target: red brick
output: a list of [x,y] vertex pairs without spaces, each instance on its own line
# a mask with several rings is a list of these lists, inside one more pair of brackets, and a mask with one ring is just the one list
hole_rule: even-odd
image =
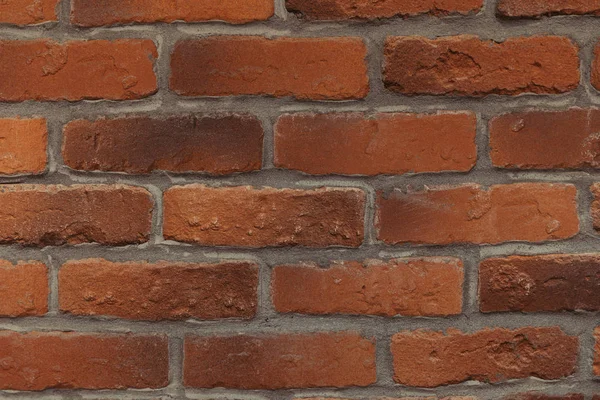
[[600,168],[600,137],[597,133],[600,129],[600,110],[592,109],[571,109],[567,111],[551,112],[538,111],[509,114],[494,118],[490,123],[490,151],[493,165],[501,168],[524,169],[567,169]]
[[246,389],[272,389],[359,386],[368,386],[376,381],[375,346],[373,341],[352,333],[314,333],[310,334],[290,334],[251,336],[243,335],[227,337],[187,337],[185,343],[184,372],[184,385],[189,387],[204,388],[220,387]]
[[197,22],[215,20],[220,20],[236,24],[269,19],[274,13],[274,0],[223,0],[216,2],[212,0],[197,0],[185,2],[169,1],[141,0],[124,1],[120,0],[72,0],[71,17],[72,23],[81,26],[95,26],[136,23],[173,22],[177,21],[190,22]]
[[164,261],[152,264],[141,262],[110,262],[101,258],[77,261],[69,261],[61,267],[59,274],[59,301],[61,311],[76,315],[105,315],[137,320],[178,320],[190,318],[205,319],[230,318],[250,318],[256,314],[257,304],[258,268],[256,264],[244,262],[235,262],[216,264],[197,264],[168,262]]
[[41,118],[29,119],[11,118],[13,119],[0,119],[0,174],[12,175],[15,174],[39,174],[44,172],[46,168],[47,156],[47,131],[46,120]]
[[19,262],[15,264],[5,260],[0,260],[0,316],[9,317],[13,317],[36,316],[45,314],[48,310],[48,289],[47,268],[44,263],[32,261],[28,262]]
[[424,258],[420,259],[401,259],[388,261],[344,262],[335,263],[325,270],[313,264],[279,266],[274,269],[272,280],[272,295],[276,311],[312,314],[364,314],[388,316],[440,316],[461,314],[462,308],[463,265],[460,259]]
[[0,2],[0,23],[4,23],[18,25],[28,25],[54,21],[58,19],[56,10],[59,0],[4,0]]
[[5,390],[84,389],[162,388],[168,384],[168,343],[166,336],[146,336],[72,333],[62,332],[38,333],[39,332],[23,333],[0,331],[0,389]]
[[597,376],[600,376],[600,327],[597,327],[594,331],[595,344],[594,349],[593,374]]
[[450,329],[447,333],[421,330],[400,332],[393,337],[391,349],[394,357],[394,378],[397,383],[410,386],[434,387],[473,380],[489,383],[496,383],[514,379],[533,377],[546,380],[554,380],[571,375],[576,369],[578,354],[578,337],[568,336],[559,327],[547,327],[541,328],[528,327],[515,330],[509,330],[500,328],[483,330],[472,334],[466,334]]
[[213,96],[258,95],[278,97],[292,96],[301,99],[324,100],[345,100],[362,98],[367,95],[369,88],[365,59],[366,55],[366,46],[360,38],[285,38],[269,39],[257,36],[215,36],[202,39],[181,41],[176,44],[171,61],[171,89],[183,96]]
[[596,46],[594,50],[594,57],[592,62],[591,71],[591,82],[594,87],[598,90],[600,90],[600,41]]
[[441,113],[428,115],[408,114],[379,114],[371,117],[361,113],[313,114],[286,114],[278,120],[275,129],[275,163],[276,167],[299,170],[311,174],[343,174],[352,175],[402,174],[413,172],[469,171],[476,164],[477,152],[475,143],[476,129],[476,116],[471,113]]
[[176,116],[164,118],[134,117],[112,119],[84,120],[71,121],[64,130],[63,158],[66,165],[75,170],[139,173],[149,173],[155,170],[163,170],[177,172],[202,172],[218,175],[259,170],[262,164],[263,128],[255,117],[239,115],[215,115],[211,116]]
[[518,37],[508,39],[502,42],[481,39],[475,36],[464,35],[434,39],[429,39],[422,37],[388,37],[385,46],[384,80],[387,89],[407,95],[425,94],[430,95],[484,96],[493,94],[504,95],[516,95],[525,93],[542,94],[555,94],[567,92],[576,89],[580,80],[578,46],[566,37],[548,36]]
[[579,255],[553,254],[536,256],[515,256],[504,258],[494,258],[481,261],[479,272],[479,286],[480,308],[482,312],[515,311],[533,312],[546,311],[572,311],[577,310],[600,311],[600,299],[596,290],[600,285],[600,255],[585,254]]
[[341,20],[357,18],[370,20],[398,16],[408,17],[423,14],[439,15],[458,14],[465,15],[478,12],[482,8],[483,0],[445,0],[441,1],[433,0],[408,1],[404,0],[393,0],[381,2],[374,1],[350,0],[286,0],[287,11],[299,13],[302,17],[319,20]]
[[591,214],[593,221],[593,226],[596,231],[600,234],[600,183],[596,183],[591,186],[590,189],[594,197],[594,199],[591,205]]
[[119,245],[147,242],[150,233],[153,203],[150,193],[143,188],[118,185],[75,185],[71,186],[53,185],[0,185],[0,244],[18,244],[30,246],[54,246],[95,242],[110,245]]
[[58,42],[43,39],[28,41],[0,41],[0,74],[3,78],[0,82],[0,101],[16,102],[28,100],[65,100],[74,101],[86,99],[103,99],[118,100],[137,99],[149,96],[157,90],[157,83],[153,68],[153,60],[158,56],[155,44],[150,40],[125,39],[112,41],[101,40]]
[[428,188],[422,191],[404,193],[398,190],[386,195],[379,193],[377,203],[377,219],[376,224],[379,231],[378,238],[386,243],[444,244],[461,243],[494,244],[512,241],[539,242],[569,238],[577,234],[579,230],[576,199],[577,191],[573,185],[534,183],[523,183],[519,184],[498,185],[485,189],[475,184],[456,187],[446,187]]
[[498,4],[498,15],[505,17],[511,17],[516,18],[520,17],[529,18],[535,18],[548,15],[582,15],[586,14],[593,15],[600,15],[600,3],[596,0],[530,0],[526,1],[518,0],[500,0]]
[[334,246],[357,247],[361,245],[364,235],[364,219],[365,197],[364,192],[357,189],[337,188],[325,188],[313,190],[306,190],[240,187],[213,188],[201,185],[189,185],[171,188],[164,193],[164,237],[169,240],[200,244],[208,246],[242,246],[246,247],[289,246],[325,247]]

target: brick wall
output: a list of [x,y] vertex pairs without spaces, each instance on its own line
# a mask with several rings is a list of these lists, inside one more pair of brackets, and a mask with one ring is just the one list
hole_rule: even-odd
[[600,400],[600,17],[600,2],[591,0],[0,0],[0,399],[137,400],[457,399]]

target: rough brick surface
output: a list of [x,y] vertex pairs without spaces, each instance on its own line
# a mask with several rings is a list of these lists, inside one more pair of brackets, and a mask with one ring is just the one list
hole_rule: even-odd
[[301,99],[326,100],[343,100],[363,98],[368,94],[369,86],[365,61],[366,47],[360,38],[285,38],[269,39],[257,36],[216,36],[203,39],[181,41],[176,44],[171,60],[171,89],[183,96],[214,96],[259,95],[279,97],[291,96]]
[[378,114],[372,117],[359,113],[341,113],[339,114],[290,114],[280,117],[275,128],[275,163],[276,167],[299,170],[311,174],[355,174],[359,175],[400,174],[414,172],[469,171],[476,164],[477,152],[475,143],[476,129],[476,116],[471,113],[444,113],[427,115],[409,114]]
[[257,264],[247,263],[198,264],[163,262],[150,264],[137,262],[115,263],[100,259],[91,259],[79,261],[70,261],[62,266],[59,273],[59,297],[60,309],[65,312],[77,315],[105,315],[138,320],[178,320],[190,318],[205,319],[230,318],[250,318],[256,313],[257,303],[258,269]]
[[444,15],[453,14],[460,14],[465,15],[479,11],[483,4],[483,0],[408,0],[375,1],[353,0],[286,0],[287,11],[296,12],[309,19],[326,20],[341,20],[357,18],[368,19],[387,18],[397,16],[412,16],[422,14]]
[[0,368],[0,390],[32,390],[81,388],[88,389],[160,388],[168,385],[168,342],[165,336],[153,336],[90,334],[59,332],[41,333],[37,332],[23,333],[0,331],[0,346],[2,368]]
[[584,396],[581,394],[571,393],[573,394],[559,395],[552,395],[536,392],[529,392],[525,393],[520,393],[503,397],[502,400],[584,400]]
[[48,311],[48,291],[47,267],[44,263],[32,261],[28,262],[19,262],[14,264],[5,260],[0,260],[0,316],[5,317],[17,317],[43,315]]
[[28,100],[64,100],[75,101],[85,99],[105,99],[116,100],[137,99],[149,96],[157,90],[157,80],[153,70],[154,60],[158,56],[155,44],[151,40],[121,39],[112,41],[100,40],[57,42],[46,40],[19,41],[15,40],[0,40],[0,74],[3,78],[0,82],[0,101],[18,102]]
[[517,256],[487,259],[480,264],[479,273],[479,285],[480,307],[482,312],[513,311],[538,312],[543,311],[568,311],[579,310],[596,311],[600,310],[600,299],[596,290],[600,284],[600,256],[590,254],[578,255],[554,254],[539,256]]
[[54,246],[95,242],[108,245],[119,245],[141,243],[148,240],[150,232],[153,202],[149,192],[142,188],[118,185],[76,185],[72,186],[50,185],[0,185],[0,244],[20,244],[30,246]]
[[64,132],[63,158],[66,165],[76,170],[138,173],[149,173],[155,170],[163,170],[177,172],[202,172],[218,175],[261,169],[262,161],[263,131],[260,123],[255,117],[236,115],[213,116],[176,116],[164,118],[133,117],[113,119],[85,120],[76,120],[66,126]]
[[525,93],[542,94],[557,94],[573,90],[580,84],[578,46],[566,37],[548,36],[518,37],[508,39],[501,43],[472,36],[459,36],[430,39],[422,37],[388,37],[385,46],[384,80],[387,89],[407,95],[417,95],[421,94],[436,95],[481,96],[494,94],[503,95],[516,95]]
[[364,235],[364,219],[365,195],[361,190],[324,188],[315,190],[305,190],[240,187],[214,188],[201,185],[188,185],[169,189],[164,195],[164,235],[166,239],[212,246],[236,246],[253,247],[276,246],[294,246],[321,247],[334,246],[357,247],[362,243]]
[[4,0],[0,2],[0,24],[7,23],[7,24],[24,25],[38,24],[57,20],[57,15],[56,10],[59,0]]
[[597,0],[530,0],[526,1],[516,0],[500,0],[498,4],[498,15],[505,17],[523,17],[527,18],[538,17],[549,15],[582,15],[586,14],[593,15],[600,15],[600,2]]
[[538,242],[568,238],[577,234],[579,229],[576,199],[577,191],[574,186],[561,184],[521,183],[522,184],[499,185],[484,189],[476,185],[468,185],[452,188],[441,187],[406,193],[397,190],[387,195],[380,193],[377,200],[377,212],[376,221],[379,239],[387,243],[449,244],[454,243],[488,243],[492,244],[513,241],[523,241]]
[[223,0],[216,2],[212,0],[198,0],[183,2],[144,0],[72,0],[71,20],[74,24],[82,26],[95,26],[136,23],[171,22],[177,21],[192,22],[215,20],[221,20],[237,24],[269,19],[274,13],[274,4],[272,0]]
[[600,376],[600,327],[597,327],[594,331],[595,344],[594,349],[593,374],[597,376]]
[[30,119],[10,118],[5,119],[0,119],[0,174],[4,175],[27,174],[39,174],[45,171],[47,159],[47,139],[48,133],[45,119],[41,118]]
[[376,382],[375,353],[374,342],[353,333],[336,333],[290,334],[254,336],[241,335],[226,337],[187,337],[185,342],[184,383],[187,387],[207,388],[220,387],[246,389],[270,389],[324,387],[365,386]]
[[600,90],[600,41],[596,46],[594,50],[594,58],[592,62],[591,71],[591,82],[594,87],[598,90]]
[[275,307],[279,312],[290,312],[310,314],[366,314],[388,316],[402,315],[407,316],[438,316],[460,314],[462,310],[463,265],[459,259],[424,258],[391,260],[387,262],[372,260],[364,262],[341,262],[324,269],[314,265],[295,265],[279,266],[275,268],[272,277],[272,294]]
[[471,380],[494,383],[534,376],[540,379],[551,380],[569,376],[575,371],[578,354],[578,338],[566,335],[560,328],[554,327],[539,328],[528,327],[515,330],[510,330],[498,328],[480,331],[472,334],[466,334],[452,329],[446,333],[430,331],[409,331],[398,333],[393,337],[391,348],[394,358],[394,378],[396,382],[409,386],[430,387],[458,383]]
[[600,183],[596,183],[591,186],[590,189],[594,197],[594,199],[591,205],[591,214],[593,221],[593,226],[596,231],[600,233]]

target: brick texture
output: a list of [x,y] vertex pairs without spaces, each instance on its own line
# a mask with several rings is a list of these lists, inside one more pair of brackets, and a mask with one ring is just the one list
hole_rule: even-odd
[[500,0],[498,4],[498,12],[499,16],[517,18],[521,17],[528,18],[555,15],[583,15],[587,14],[592,15],[600,15],[600,3],[596,0],[530,0],[526,2],[518,0]]
[[47,158],[47,139],[48,133],[46,120],[42,118],[29,119],[13,118],[0,119],[0,174],[5,175],[32,174],[39,174],[44,172],[46,168]]
[[48,298],[49,292],[48,287],[47,268],[44,263],[32,261],[28,262],[19,262],[14,264],[5,260],[0,260],[0,316],[7,317],[17,317],[43,315],[48,311]]
[[0,3],[0,24],[28,25],[45,23],[46,22],[57,21],[57,14],[56,10],[59,0],[5,0]]

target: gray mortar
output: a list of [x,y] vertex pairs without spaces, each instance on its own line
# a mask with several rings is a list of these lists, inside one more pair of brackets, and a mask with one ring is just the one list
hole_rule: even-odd
[[[0,246],[0,257],[10,260],[40,260],[47,263],[51,271],[50,311],[45,317],[0,318],[0,329],[27,331],[74,330],[84,332],[165,334],[170,337],[170,386],[160,390],[91,391],[86,390],[27,392],[0,391],[0,399],[193,399],[290,400],[294,397],[324,396],[363,399],[382,396],[472,395],[484,399],[495,399],[511,393],[534,390],[555,394],[573,392],[584,393],[587,397],[600,392],[600,383],[592,375],[593,329],[599,324],[598,313],[479,313],[477,299],[477,265],[482,258],[516,254],[597,253],[600,240],[593,229],[589,208],[592,198],[588,189],[591,184],[600,180],[600,172],[592,169],[581,171],[518,172],[494,169],[489,159],[487,124],[492,117],[503,113],[533,109],[562,110],[571,107],[594,107],[600,105],[600,93],[591,86],[589,79],[594,46],[600,36],[600,18],[573,16],[555,17],[536,20],[500,20],[495,17],[496,0],[487,0],[484,10],[475,16],[438,18],[425,16],[406,19],[396,18],[372,22],[305,22],[286,12],[283,0],[276,0],[276,15],[269,21],[236,26],[216,22],[193,24],[161,24],[82,29],[69,25],[69,4],[62,0],[59,22],[24,28],[0,25],[0,39],[20,39],[51,38],[58,41],[90,39],[143,38],[153,39],[160,52],[155,68],[159,79],[159,93],[144,100],[117,102],[107,101],[2,103],[0,117],[43,116],[49,121],[49,168],[44,176],[0,177],[2,183],[74,184],[119,183],[146,187],[154,196],[155,206],[152,238],[148,244],[111,248],[90,244],[63,247],[25,248],[18,246]],[[363,111],[369,114],[379,112],[435,112],[442,110],[469,110],[478,114],[478,164],[470,173],[415,174],[376,177],[310,176],[295,172],[278,170],[273,167],[273,125],[280,114],[294,112]],[[289,248],[244,249],[195,246],[163,241],[161,224],[162,191],[172,186],[189,183],[307,188],[326,186],[359,187],[368,192],[368,208],[365,219],[366,243],[358,249],[332,248],[325,249]],[[358,36],[367,43],[371,92],[365,100],[344,102],[319,102],[246,96],[225,98],[181,98],[168,90],[169,56],[177,40],[221,34],[308,37]],[[492,246],[463,245],[437,246],[390,246],[378,242],[373,224],[375,191],[397,188],[473,183],[485,186],[516,182],[565,182],[575,184],[579,190],[581,231],[574,239],[540,244],[510,243]],[[57,275],[61,264],[68,260],[95,257],[116,261],[130,260],[208,262],[223,260],[251,260],[260,264],[259,313],[251,320],[190,321],[151,323],[105,318],[83,318],[61,314],[58,308]],[[81,173],[63,167],[61,154],[62,126],[72,119],[149,113],[153,116],[189,113],[217,113],[221,112],[252,113],[260,119],[265,130],[264,166],[263,171],[224,177],[213,177],[201,174],[175,174],[160,172],[142,176],[106,173]],[[560,95],[489,96],[484,98],[433,96],[406,97],[386,91],[382,82],[383,43],[387,35],[449,36],[459,34],[471,34],[498,41],[511,37],[544,34],[567,36],[580,46],[582,83],[576,91]],[[411,256],[459,256],[465,263],[464,307],[462,315],[448,318],[393,318],[336,315],[327,317],[277,314],[272,307],[269,289],[271,268],[277,264],[310,261],[326,267],[333,260],[385,259]],[[337,331],[354,330],[377,340],[378,383],[366,388],[336,388],[260,391],[184,389],[182,383],[183,338],[187,335]],[[552,382],[531,378],[492,385],[470,382],[428,390],[394,385],[390,341],[396,332],[421,328],[440,330],[454,327],[470,333],[486,327],[555,326],[580,338],[579,369],[573,376]]]

